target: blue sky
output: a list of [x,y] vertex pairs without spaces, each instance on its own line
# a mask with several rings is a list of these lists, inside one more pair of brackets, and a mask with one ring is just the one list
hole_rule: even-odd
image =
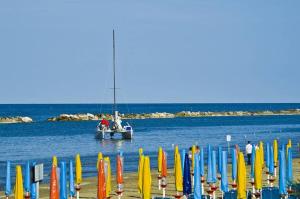
[[112,30],[116,29],[117,70],[118,101],[126,103],[141,102],[197,102],[201,103],[230,102],[299,102],[300,44],[300,1],[294,0],[280,1],[188,0],[153,0],[149,1],[139,0],[78,0],[12,1],[0,1],[0,103],[99,103],[112,101]]

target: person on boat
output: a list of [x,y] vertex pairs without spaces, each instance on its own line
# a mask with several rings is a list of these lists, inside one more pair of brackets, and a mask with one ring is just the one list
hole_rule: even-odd
[[107,128],[108,128],[110,124],[109,121],[103,118],[104,119],[102,119],[100,124],[106,127]]

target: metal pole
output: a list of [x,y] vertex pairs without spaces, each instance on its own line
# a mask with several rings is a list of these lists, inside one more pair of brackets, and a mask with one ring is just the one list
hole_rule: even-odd
[[39,199],[39,181],[37,181],[36,184],[36,199]]
[[114,108],[113,112],[117,111],[116,110],[116,86],[115,75],[116,77],[115,72],[115,33],[113,29],[113,79],[114,83],[113,81],[114,87],[114,103],[113,110]]

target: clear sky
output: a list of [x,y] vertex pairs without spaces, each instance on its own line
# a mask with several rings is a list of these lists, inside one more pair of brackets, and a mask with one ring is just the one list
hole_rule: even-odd
[[300,80],[300,1],[296,0],[263,1],[259,0],[244,1],[228,0],[111,0],[61,0],[25,1],[1,0],[0,8],[0,103],[91,103],[112,102],[112,33],[112,29],[116,29],[117,65],[117,73],[118,101],[123,102],[197,102],[201,103],[220,102],[300,102],[300,94],[299,90]]

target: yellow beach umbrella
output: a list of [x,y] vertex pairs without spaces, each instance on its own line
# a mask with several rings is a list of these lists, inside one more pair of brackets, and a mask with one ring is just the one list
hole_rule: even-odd
[[175,188],[177,192],[182,192],[183,190],[183,177],[182,173],[181,160],[180,153],[176,153],[178,154],[175,154],[175,182]]
[[265,163],[264,160],[264,145],[262,141],[260,141],[259,146],[260,150],[260,154],[262,166],[263,169]]
[[75,161],[76,165],[76,183],[77,185],[81,184],[82,180],[82,168],[81,164],[80,155],[78,154],[77,153]]
[[23,181],[22,174],[22,170],[20,165],[17,165],[16,168],[16,180],[15,185],[14,198],[17,199],[23,199],[24,197]]
[[176,159],[176,154],[180,153],[179,152],[179,150],[178,145],[175,145],[174,152],[174,165],[173,169],[174,167],[174,171],[175,173]]
[[104,163],[106,168],[105,179],[106,177],[105,183],[106,181],[106,197],[108,198],[110,197],[111,189],[111,170],[110,159],[109,157],[105,157],[104,159]]
[[263,149],[260,148],[258,149],[256,149],[255,158],[254,175],[255,189],[260,190],[262,189],[262,163],[261,159],[262,160],[260,156],[261,156],[261,151],[259,151]]
[[150,160],[149,156],[145,156],[143,168],[143,189],[142,196],[143,194],[143,199],[150,199],[151,197],[151,184],[152,182],[151,177]]
[[288,157],[288,149],[292,147],[292,142],[290,138],[288,141],[288,144],[286,146],[286,157]]
[[144,155],[141,155],[139,158],[138,174],[138,189],[139,193],[142,193],[143,187],[143,171],[144,159]]
[[237,174],[237,198],[240,199],[246,199],[246,168],[245,163],[244,156],[242,152],[239,152],[238,157]]
[[54,156],[52,158],[52,166],[53,166],[57,167],[58,163],[57,158],[58,157]]
[[102,158],[103,160],[103,154],[100,152],[99,151],[98,155],[96,168],[98,169],[99,162]]
[[143,155],[143,148],[139,148],[139,156]]
[[194,167],[195,163],[194,158],[196,151],[196,147],[194,144],[192,147],[192,152],[191,150],[192,154],[192,171],[194,171]]
[[162,147],[159,147],[158,152],[158,158],[157,162],[158,166],[157,164],[158,168],[158,172],[160,176],[162,169],[162,155],[163,151]]
[[273,141],[273,148],[274,152],[273,150],[274,156],[274,166],[277,166],[278,164],[278,143],[276,139]]

